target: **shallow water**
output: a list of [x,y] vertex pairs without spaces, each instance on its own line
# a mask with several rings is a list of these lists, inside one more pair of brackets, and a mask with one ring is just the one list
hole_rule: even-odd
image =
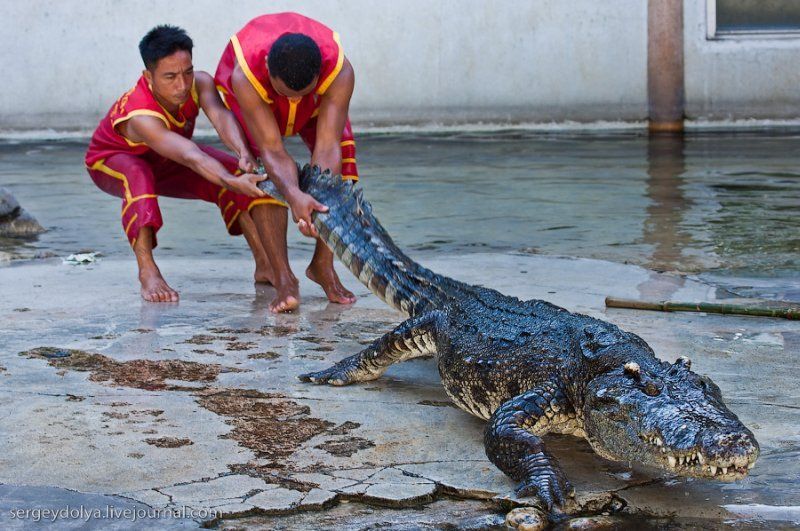
[[[595,258],[639,264],[653,269],[695,273],[744,295],[800,300],[800,280],[797,266],[800,248],[800,131],[692,134],[681,140],[666,138],[649,139],[643,134],[518,133],[413,135],[363,135],[358,142],[358,155],[364,189],[376,212],[396,241],[415,255],[493,251],[519,251]],[[64,255],[81,250],[94,250],[110,256],[130,253],[121,229],[118,200],[102,193],[91,182],[82,165],[85,144],[77,142],[6,142],[0,143],[0,186],[6,186],[49,231],[30,243],[0,239],[0,251]],[[242,238],[228,238],[212,204],[161,198],[165,226],[159,234],[160,247],[157,255],[246,257],[249,253]],[[294,254],[311,250],[311,245],[293,232],[289,242]],[[300,160],[308,159],[304,147],[293,141],[289,149]]]

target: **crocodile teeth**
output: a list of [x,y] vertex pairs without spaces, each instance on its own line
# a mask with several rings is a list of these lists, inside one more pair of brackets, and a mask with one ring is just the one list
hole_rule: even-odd
[[701,465],[705,463],[705,459],[701,453],[698,453],[697,455],[697,459]]
[[710,471],[712,475],[716,475],[717,469],[717,467],[713,465],[710,465],[709,467],[709,471]]
[[755,465],[754,461],[753,463],[749,463],[747,466],[748,469],[753,469]]
[[668,462],[670,466],[674,468],[676,464],[676,458],[670,455],[671,456],[667,456]]
[[722,467],[722,474],[725,475],[726,475],[728,471],[728,467]]
[[660,447],[663,445],[663,441],[660,438],[656,437],[655,440],[655,444]]

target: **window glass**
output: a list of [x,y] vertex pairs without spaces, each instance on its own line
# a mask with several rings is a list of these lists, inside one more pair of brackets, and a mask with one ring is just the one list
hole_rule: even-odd
[[800,30],[800,0],[716,0],[716,33],[757,32],[775,32]]

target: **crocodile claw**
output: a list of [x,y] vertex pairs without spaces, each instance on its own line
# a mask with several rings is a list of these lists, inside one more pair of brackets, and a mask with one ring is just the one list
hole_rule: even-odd
[[526,480],[516,488],[516,494],[521,497],[533,497],[539,500],[545,509],[552,514],[560,514],[560,509],[567,503],[567,497],[575,497],[575,490],[560,469],[548,467],[546,468],[539,468]]
[[298,377],[300,381],[318,384],[326,384],[334,386],[344,386],[359,381],[354,377],[356,372],[353,358],[352,356],[339,362],[327,369],[320,371],[302,374]]

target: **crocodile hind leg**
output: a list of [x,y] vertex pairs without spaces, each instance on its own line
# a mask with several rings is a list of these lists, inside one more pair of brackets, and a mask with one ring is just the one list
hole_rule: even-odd
[[390,365],[417,357],[435,354],[436,348],[436,335],[441,315],[441,311],[432,311],[402,322],[392,331],[375,340],[371,345],[357,354],[346,358],[329,368],[322,371],[299,375],[301,381],[340,386],[377,379],[381,376]]
[[548,511],[552,511],[554,506],[563,506],[566,501],[566,497],[574,495],[572,487],[555,459],[545,448],[540,436],[547,433],[550,421],[571,407],[564,395],[557,387],[541,386],[528,391],[505,402],[492,414],[484,435],[484,443],[487,456],[499,469],[519,483],[516,491],[519,496],[533,496],[539,499]]

